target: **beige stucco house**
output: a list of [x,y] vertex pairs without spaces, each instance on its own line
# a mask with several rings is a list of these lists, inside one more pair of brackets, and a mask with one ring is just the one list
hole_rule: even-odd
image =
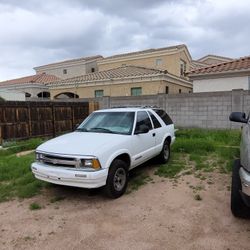
[[233,60],[233,58],[226,57],[215,55],[214,55],[208,54],[210,55],[203,56],[203,57],[196,60],[197,62],[209,65],[212,65],[222,63],[229,62]]
[[190,71],[194,70],[198,68],[209,67],[207,66],[228,62],[233,60],[232,58],[224,57],[216,55],[207,55],[201,58],[196,60],[192,60],[190,68]]
[[[60,79],[59,78],[55,76],[44,73],[40,74],[14,79],[0,82],[0,91],[2,94],[4,99],[13,100],[19,100],[24,98],[19,96],[24,96],[27,101],[30,98],[50,98],[50,94],[49,89],[46,85],[51,82],[57,81]],[[17,96],[18,92],[20,94]]]
[[151,49],[140,51],[122,54],[112,56],[108,57],[102,59],[97,62],[99,71],[103,71],[123,66],[131,65],[157,69],[162,70],[167,70],[171,74],[182,78],[186,78],[185,73],[190,70],[190,66],[192,59],[186,45],[176,45],[178,46],[173,46],[155,49]]
[[97,56],[85,57],[69,60],[49,64],[40,66],[34,68],[37,74],[45,73],[50,75],[54,75],[62,79],[64,79],[82,75],[93,72],[97,72],[98,70],[97,61],[103,58],[101,57],[103,56],[98,55]]
[[12,91],[8,90],[1,90],[0,88],[0,101],[4,100],[7,101],[24,101],[26,100],[25,93],[21,92]]
[[116,96],[151,95],[162,93],[187,93],[192,92],[192,85],[187,76],[186,73],[190,68],[192,59],[186,45],[178,45],[174,46],[156,49],[151,49],[140,51],[116,55],[97,60],[97,64],[98,72],[94,72],[77,77],[67,79],[54,83],[48,84],[52,98],[89,98],[105,96]]
[[192,91],[192,85],[188,80],[172,74],[165,70],[155,69],[131,65],[129,66],[122,66],[117,68],[105,70],[94,73],[92,73],[77,77],[63,80],[48,84],[52,99],[56,99],[68,97],[69,98],[95,98],[105,96],[128,96],[151,95],[162,93],[188,93]]
[[193,70],[188,74],[190,78],[193,82],[193,93],[204,92],[231,91],[234,89],[250,90],[250,56],[245,57],[227,62],[222,63],[201,68]]

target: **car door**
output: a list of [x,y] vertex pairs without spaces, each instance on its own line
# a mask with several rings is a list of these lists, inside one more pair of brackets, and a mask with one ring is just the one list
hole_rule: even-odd
[[150,111],[148,111],[149,114],[153,124],[155,137],[155,153],[158,154],[161,152],[163,145],[163,139],[166,133],[166,128],[164,128],[163,124],[161,124],[157,117]]
[[[153,127],[150,119],[147,112],[145,111],[138,111],[137,114],[136,119],[136,123],[134,132],[132,136],[132,142],[131,140],[133,151],[132,162],[133,160],[132,166],[134,167],[139,165],[153,157],[155,154],[155,135]],[[137,134],[137,132],[142,125],[148,127],[149,131],[146,133],[141,133]]]

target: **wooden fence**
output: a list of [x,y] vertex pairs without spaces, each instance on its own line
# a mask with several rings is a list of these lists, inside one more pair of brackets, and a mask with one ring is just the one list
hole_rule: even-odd
[[88,114],[99,108],[98,103],[94,102],[20,102],[9,102],[0,102],[0,146],[3,140],[22,139],[45,136],[55,136],[64,132],[71,131],[74,129],[75,125],[79,123],[88,116]]

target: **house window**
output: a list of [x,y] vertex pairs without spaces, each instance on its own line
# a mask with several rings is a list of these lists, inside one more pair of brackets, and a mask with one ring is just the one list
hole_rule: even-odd
[[91,68],[91,71],[92,73],[95,72],[95,68]]
[[166,86],[165,91],[166,94],[170,93],[169,92],[169,86]]
[[131,88],[131,96],[140,96],[142,93],[142,88],[140,87],[133,87],[135,88]]
[[67,74],[67,69],[63,69],[63,74]]
[[186,70],[186,62],[183,60],[181,60],[180,63],[180,74],[181,76],[185,76]]
[[157,67],[158,66],[162,65],[162,59],[156,59],[155,63]]
[[104,95],[104,91],[102,90],[95,90],[95,97],[103,97]]
[[181,89],[179,89],[179,93],[183,92],[181,90]]

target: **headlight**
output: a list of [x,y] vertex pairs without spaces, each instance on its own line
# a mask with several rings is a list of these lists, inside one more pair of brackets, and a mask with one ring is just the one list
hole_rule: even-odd
[[41,161],[42,157],[42,154],[37,152],[35,153],[36,159],[36,161]]
[[81,159],[81,167],[86,168],[92,168],[96,170],[100,169],[101,167],[101,165],[98,159],[94,158],[92,159]]

